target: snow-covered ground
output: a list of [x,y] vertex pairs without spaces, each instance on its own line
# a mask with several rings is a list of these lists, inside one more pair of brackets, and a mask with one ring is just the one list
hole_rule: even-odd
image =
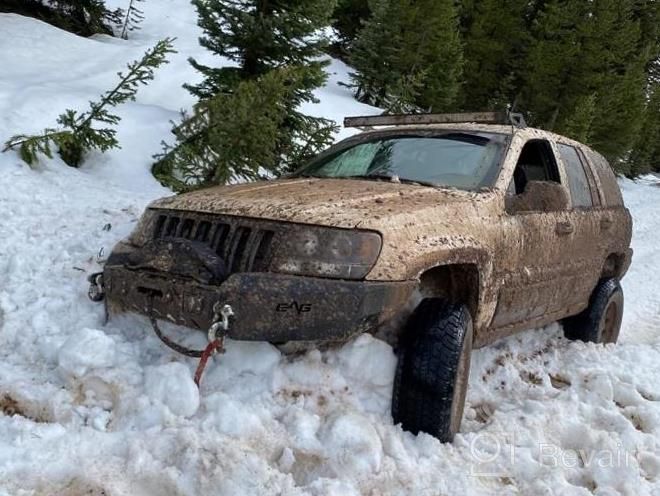
[[[164,349],[143,319],[129,315],[104,324],[103,307],[87,300],[85,275],[96,267],[95,255],[129,233],[148,200],[170,193],[153,180],[147,168],[162,139],[170,139],[168,121],[194,102],[180,85],[197,77],[185,60],[190,56],[211,61],[196,41],[195,13],[187,0],[146,1],[144,29],[128,42],[107,37],[84,40],[31,19],[0,14],[0,142],[19,132],[33,132],[54,124],[55,117],[66,107],[81,108],[115,82],[115,73],[160,38],[175,35],[179,52],[135,102],[122,107],[119,138],[124,148],[103,155],[93,154],[81,170],[69,169],[56,158],[30,170],[11,152],[0,156],[0,495],[344,495],[414,494],[421,495],[490,494],[579,495],[660,494],[660,279],[656,264],[660,256],[660,188],[657,179],[621,182],[625,198],[635,218],[634,262],[624,284],[627,305],[620,345],[604,347],[565,341],[557,325],[521,334],[474,354],[465,420],[455,443],[443,445],[427,435],[414,436],[393,425],[388,411],[395,358],[389,346],[365,335],[337,350],[287,357],[268,344],[229,343],[228,352],[208,368],[200,394],[190,379],[196,363]],[[313,112],[340,120],[343,116],[375,111],[352,100],[350,93],[336,82],[346,78],[346,67],[333,61],[331,78]]]

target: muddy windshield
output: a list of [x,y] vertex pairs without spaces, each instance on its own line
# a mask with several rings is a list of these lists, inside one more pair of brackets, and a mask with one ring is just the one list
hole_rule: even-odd
[[491,187],[496,179],[503,150],[505,138],[501,135],[480,133],[476,134],[456,133],[448,133],[431,137],[410,135],[381,137],[341,149],[332,154],[323,156],[309,164],[294,175],[303,177],[348,178],[375,180],[391,180],[435,186],[454,187],[467,190],[474,190],[484,187]]

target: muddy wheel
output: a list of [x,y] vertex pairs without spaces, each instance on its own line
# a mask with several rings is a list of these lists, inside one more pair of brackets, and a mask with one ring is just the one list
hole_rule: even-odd
[[623,291],[617,279],[611,278],[601,280],[592,294],[589,305],[582,313],[563,321],[564,333],[567,339],[598,343],[616,343],[618,338],[622,319],[624,303]]
[[459,428],[462,419],[469,373],[472,344],[472,321],[467,307],[460,304],[452,304],[440,299],[430,298],[422,301],[409,319],[398,350],[398,362],[393,390],[392,415],[395,424],[401,423],[404,430],[414,433],[424,432],[432,435],[443,442],[450,442]]

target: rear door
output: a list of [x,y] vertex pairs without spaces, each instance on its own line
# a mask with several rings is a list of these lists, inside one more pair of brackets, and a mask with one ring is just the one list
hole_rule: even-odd
[[568,144],[556,143],[560,159],[560,165],[563,169],[570,190],[571,206],[568,220],[572,231],[569,236],[564,237],[564,264],[568,270],[565,273],[571,288],[567,295],[568,312],[573,313],[586,306],[600,275],[605,255],[606,246],[602,241],[603,237],[602,233],[609,228],[611,220],[601,207],[602,203],[593,173],[583,156],[580,149]]

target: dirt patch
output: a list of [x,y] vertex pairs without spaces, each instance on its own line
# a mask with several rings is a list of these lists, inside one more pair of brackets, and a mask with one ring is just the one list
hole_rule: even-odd
[[56,483],[41,484],[36,490],[34,494],[41,496],[50,496],[54,495],[63,496],[111,496],[111,493],[98,484],[76,477],[67,481]]
[[541,376],[534,372],[523,370],[519,374],[523,381],[534,386],[539,386],[543,384],[543,379]]
[[52,421],[49,413],[42,407],[21,400],[8,393],[0,395],[0,413],[7,416],[13,416],[17,415],[39,423],[47,423]]
[[482,403],[474,406],[475,414],[475,419],[480,423],[485,424],[489,423],[490,420],[495,411],[495,407],[488,403]]
[[566,389],[571,386],[571,381],[567,378],[560,375],[556,375],[550,374],[550,382],[553,388],[560,390]]
[[3,414],[8,416],[12,416],[16,415],[25,416],[24,412],[20,408],[17,401],[7,394],[0,397],[0,410]]

